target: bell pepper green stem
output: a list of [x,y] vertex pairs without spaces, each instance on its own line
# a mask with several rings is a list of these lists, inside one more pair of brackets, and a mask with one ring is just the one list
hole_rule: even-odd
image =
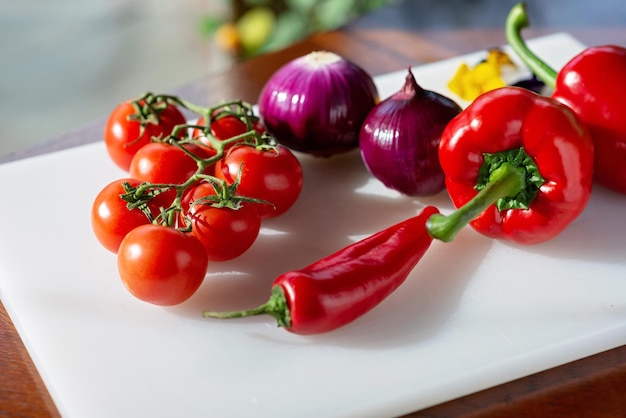
[[525,169],[506,162],[493,171],[486,186],[465,204],[449,215],[435,214],[430,217],[426,223],[426,227],[429,233],[433,238],[446,242],[452,241],[459,231],[470,222],[491,205],[495,203],[501,198],[515,196],[527,186]]
[[521,30],[529,26],[529,21],[525,3],[517,3],[510,11],[507,17],[506,22],[505,31],[507,40],[512,49],[537,77],[549,87],[554,88],[557,75],[556,71],[529,49],[521,35]]

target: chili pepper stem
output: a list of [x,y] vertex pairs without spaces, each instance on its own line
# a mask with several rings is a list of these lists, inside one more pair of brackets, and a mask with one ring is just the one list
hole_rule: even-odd
[[493,171],[490,176],[487,185],[477,195],[455,211],[449,215],[435,214],[430,217],[426,223],[426,227],[430,235],[434,238],[446,242],[452,241],[459,231],[492,204],[496,203],[500,198],[514,196],[526,187],[526,178],[524,170],[509,163],[505,163]]
[[514,51],[538,78],[551,88],[555,88],[555,81],[557,76],[557,72],[528,48],[521,35],[521,30],[529,26],[529,22],[525,4],[523,3],[517,3],[510,11],[507,17],[505,29],[506,37],[509,44]]
[[229,319],[260,315],[269,315],[275,318],[278,324],[278,326],[287,328],[291,326],[291,322],[289,310],[283,289],[279,286],[273,286],[272,289],[271,295],[268,301],[258,307],[247,310],[226,312],[203,311],[203,317],[208,318]]

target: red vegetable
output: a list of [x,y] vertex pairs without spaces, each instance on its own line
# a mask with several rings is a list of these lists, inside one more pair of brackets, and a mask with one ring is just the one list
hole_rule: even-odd
[[139,226],[128,233],[121,242],[117,258],[119,275],[127,289],[138,299],[157,305],[170,306],[182,303],[194,294],[201,284],[205,276],[208,264],[207,255],[203,246],[196,237],[173,228],[160,225],[148,224]]
[[455,206],[459,209],[450,216],[435,215],[429,220],[428,227],[433,237],[448,241],[468,221],[474,229],[487,236],[511,240],[523,244],[534,244],[548,240],[557,235],[584,210],[591,192],[593,169],[593,143],[584,125],[568,107],[557,101],[518,87],[505,87],[482,94],[446,126],[440,142],[440,159],[446,178],[446,187]]
[[153,204],[147,204],[145,208],[148,212],[148,216],[139,208],[128,209],[126,202],[120,198],[120,195],[126,192],[124,188],[124,183],[128,183],[129,187],[137,187],[142,181],[130,178],[125,178],[111,182],[100,191],[94,200],[91,213],[91,221],[93,232],[100,243],[111,252],[116,253],[123,238],[132,230],[140,225],[149,224],[154,216],[158,215],[159,211],[157,206]]
[[237,194],[269,202],[256,205],[262,218],[270,218],[282,215],[294,205],[300,195],[303,185],[303,174],[300,162],[288,148],[281,146],[262,148],[245,145],[236,145],[215,165],[215,176],[233,185],[238,179]]
[[236,201],[225,202],[217,196],[214,186],[208,182],[203,182],[188,190],[185,194],[182,203],[183,210],[180,216],[187,218],[190,223],[191,229],[189,233],[199,239],[205,248],[209,261],[224,261],[233,259],[240,256],[250,248],[255,241],[259,233],[261,224],[261,217],[257,208],[263,205],[247,201],[235,203]]
[[109,116],[104,129],[104,138],[106,147],[110,157],[122,170],[129,171],[131,161],[136,152],[145,145],[149,143],[153,137],[165,137],[171,134],[175,126],[185,124],[185,118],[176,105],[147,94],[144,99],[139,101],[127,101],[119,104]]
[[531,51],[527,47],[521,37],[520,30],[529,24],[524,4],[517,4],[511,11],[507,20],[507,37],[511,46],[526,64],[548,85],[554,88],[552,97],[564,103],[572,109],[586,125],[592,136],[595,147],[595,178],[597,182],[615,191],[626,194],[626,124],[624,120],[626,113],[626,102],[622,96],[622,92],[626,91],[626,48],[612,45],[600,46],[589,48],[574,57],[557,73]]
[[297,334],[312,334],[328,332],[351,322],[372,309],[402,284],[429,247],[433,240],[425,230],[425,222],[432,215],[439,212],[433,207],[426,207],[419,215],[399,223],[353,244],[300,270],[287,272],[277,277],[272,287],[272,294],[268,302],[255,309],[225,313],[205,311],[204,317],[231,318],[265,314],[272,315],[283,328]]
[[[222,114],[213,119],[209,128],[211,134],[217,139],[221,141],[228,140],[237,136],[242,136],[248,132],[249,130],[246,124],[237,116],[233,114],[222,112]],[[192,135],[197,138],[206,145],[210,146],[210,143],[202,129],[195,128]],[[256,130],[261,134],[265,132],[265,128],[257,118],[252,123],[252,128]],[[197,126],[205,126],[206,122],[204,117],[200,117],[197,122]]]
[[[135,155],[131,161],[129,169],[130,177],[146,182],[157,184],[183,184],[190,178],[195,175],[198,170],[198,162],[192,157],[184,151],[182,147],[161,142],[151,142],[142,147]],[[176,196],[176,189],[171,189],[159,195],[153,200],[154,204],[166,208],[170,206]],[[188,144],[184,147],[199,158],[203,158],[209,152],[197,146]]]

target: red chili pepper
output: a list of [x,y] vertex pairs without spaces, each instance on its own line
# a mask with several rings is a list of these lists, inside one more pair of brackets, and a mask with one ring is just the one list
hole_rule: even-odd
[[467,223],[486,236],[511,240],[524,244],[540,243],[556,236],[584,210],[591,192],[593,171],[593,144],[587,130],[572,111],[562,103],[518,87],[505,87],[482,94],[446,126],[441,138],[439,152],[440,161],[446,177],[446,188],[457,210],[448,216],[433,215],[427,225],[432,236],[448,242]]
[[402,284],[430,246],[432,239],[425,229],[425,224],[431,215],[438,213],[438,209],[428,206],[420,214],[374,234],[347,247],[302,269],[285,273],[277,277],[272,286],[272,293],[269,301],[255,309],[231,312],[218,312],[204,311],[204,317],[233,318],[265,314],[272,315],[283,328],[297,334],[313,334],[327,332],[348,324],[375,307]]
[[508,16],[506,26],[507,39],[513,49],[538,78],[554,89],[552,97],[566,104],[579,116],[590,132],[595,144],[595,178],[597,182],[615,191],[626,194],[626,124],[624,120],[626,113],[626,102],[621,95],[626,89],[626,48],[612,45],[600,46],[588,48],[570,60],[558,73],[533,53],[526,45],[521,37],[521,29],[528,26],[529,22],[524,4],[520,3],[513,7]]

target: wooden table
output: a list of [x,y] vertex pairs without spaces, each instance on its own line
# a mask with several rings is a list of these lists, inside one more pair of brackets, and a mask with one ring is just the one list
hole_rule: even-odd
[[[230,70],[190,83],[173,92],[201,104],[213,104],[225,98],[240,98],[251,102],[255,101],[265,81],[278,67],[292,59],[314,50],[330,50],[358,63],[373,75],[379,74],[504,44],[503,21],[510,4],[497,0],[492,2],[468,1],[444,2],[434,10],[423,10],[419,16],[415,14],[417,1],[396,3],[336,31],[316,34],[286,49],[238,63]],[[622,417],[626,412],[626,347],[624,346],[536,374],[408,415],[414,417],[540,417],[554,416],[575,417]],[[55,417],[59,414],[4,308],[0,302],[0,416]],[[618,23],[626,21],[626,6],[621,0],[590,3],[581,1],[553,2],[549,8],[566,7],[571,13],[541,15],[540,23],[525,32],[527,38],[566,30],[587,45],[612,43],[626,46],[626,28]],[[104,117],[31,148],[0,158],[0,163],[100,140]],[[432,21],[429,16],[441,16],[445,4],[449,5],[445,19]],[[470,14],[484,17],[467,23],[462,17]],[[544,3],[529,4],[531,12],[543,7]]]

